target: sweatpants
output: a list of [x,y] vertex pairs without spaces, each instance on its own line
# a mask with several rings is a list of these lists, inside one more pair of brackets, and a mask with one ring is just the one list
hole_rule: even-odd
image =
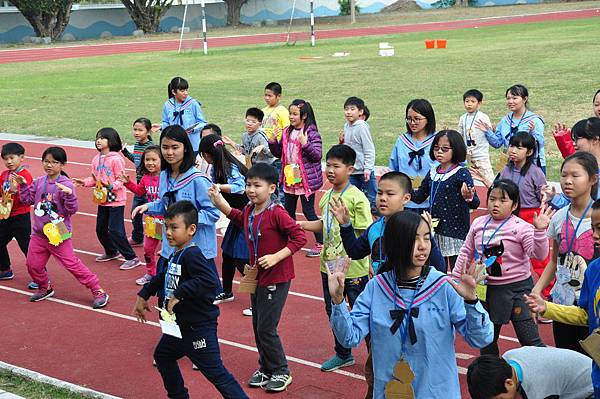
[[257,287],[255,293],[251,295],[251,303],[253,312],[252,321],[256,344],[259,354],[259,366],[261,371],[270,376],[274,374],[289,374],[289,370],[287,361],[283,347],[277,329],[287,297],[291,282],[290,281],[264,287]]
[[0,271],[7,271],[11,269],[11,262],[7,247],[8,243],[14,238],[15,238],[24,256],[27,255],[31,232],[31,225],[30,214],[27,213],[10,217],[7,219],[0,220]]
[[155,277],[157,268],[156,257],[157,250],[161,245],[161,240],[145,236],[144,239],[144,243],[143,247],[144,251],[144,258],[146,265],[146,273]]
[[46,267],[50,255],[54,256],[62,266],[66,268],[81,284],[93,291],[101,288],[99,280],[95,274],[91,272],[75,254],[74,251],[72,239],[67,239],[57,246],[51,245],[46,237],[41,237],[36,234],[32,234],[27,255],[27,267],[33,281],[38,284],[40,289],[43,290],[48,288],[49,279]]
[[236,269],[243,277],[244,273],[244,266],[249,263],[249,259],[240,259],[231,257],[223,252],[222,257],[222,284],[223,292],[227,294],[232,294],[232,285]]
[[131,260],[137,257],[137,256],[129,243],[126,235],[124,223],[124,206],[98,206],[96,224],[96,232],[98,239],[104,250],[105,254],[110,255],[115,255],[119,253],[127,260]]
[[579,342],[581,340],[585,340],[589,335],[589,328],[586,326],[579,326],[569,325],[554,321],[552,325],[554,339],[556,347],[559,348],[572,350],[583,354],[589,356],[585,350],[581,346]]
[[[312,221],[319,220],[315,210],[315,193],[311,194],[308,198],[303,195],[297,195],[293,194],[285,193],[285,202],[284,206],[286,210],[292,219],[296,220],[296,209],[298,198],[300,198],[301,203],[302,211],[304,215],[308,221]],[[322,244],[323,242],[323,236],[322,232],[315,232],[314,234],[317,243]]]
[[154,360],[163,380],[163,384],[169,399],[186,399],[190,398],[177,362],[180,358],[187,356],[192,362],[215,387],[224,398],[249,398],[234,377],[224,366],[221,358],[217,335],[217,327],[216,323],[203,323],[180,327],[182,339],[163,334],[154,352]]
[[[144,240],[143,219],[143,215],[139,212],[132,220],[133,229],[131,235],[132,240],[138,243],[142,242]],[[142,196],[134,196],[131,210],[133,211],[138,206],[146,203],[146,196],[144,195]]]

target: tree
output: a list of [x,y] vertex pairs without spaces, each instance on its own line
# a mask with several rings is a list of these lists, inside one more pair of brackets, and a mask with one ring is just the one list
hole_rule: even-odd
[[127,9],[137,28],[142,30],[146,33],[153,33],[158,31],[161,19],[169,9],[174,1],[172,0],[120,0]]
[[11,2],[22,14],[26,18],[33,28],[37,36],[42,37],[50,37],[53,41],[59,38],[68,24],[71,12],[71,8],[74,0],[11,0]]
[[227,5],[227,25],[231,25],[236,26],[240,25],[241,10],[242,6],[249,0],[224,0]]

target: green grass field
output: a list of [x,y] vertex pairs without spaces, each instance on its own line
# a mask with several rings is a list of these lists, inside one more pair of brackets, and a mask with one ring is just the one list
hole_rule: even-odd
[[64,389],[60,389],[50,385],[36,382],[27,378],[6,372],[0,370],[0,390],[2,390],[13,393],[28,399],[76,399],[84,397]]
[[[531,108],[546,120],[547,151],[549,158],[549,177],[555,179],[561,158],[551,137],[551,126],[559,120],[570,124],[591,114],[592,97],[598,86],[597,76],[600,59],[596,38],[600,33],[598,18],[571,21],[512,25],[475,29],[344,39],[320,40],[314,49],[305,42],[298,42],[295,46],[269,45],[219,49],[211,49],[209,56],[203,56],[200,51],[179,55],[169,52],[124,55],[5,65],[0,65],[0,74],[6,84],[0,85],[0,131],[90,139],[101,126],[114,126],[130,144],[130,126],[134,119],[143,115],[159,122],[168,82],[175,75],[185,76],[190,82],[191,95],[199,99],[209,120],[220,125],[226,134],[239,139],[243,128],[244,110],[251,106],[263,106],[262,89],[267,81],[280,81],[284,88],[284,104],[298,97],[312,102],[326,147],[335,143],[344,122],[342,106],[346,97],[354,95],[364,98],[372,113],[369,121],[377,148],[377,163],[384,166],[398,134],[404,130],[404,107],[411,98],[427,98],[434,104],[439,129],[446,126],[454,129],[463,111],[462,92],[473,87],[482,90],[485,96],[483,109],[496,123],[506,112],[504,92],[511,84],[522,83],[529,87]],[[448,50],[425,50],[423,42],[427,38],[448,38]],[[396,57],[377,57],[378,43],[382,41],[390,42],[396,49]],[[336,51],[350,51],[352,56],[341,58],[330,57]],[[299,60],[304,56],[322,57],[314,60]]]

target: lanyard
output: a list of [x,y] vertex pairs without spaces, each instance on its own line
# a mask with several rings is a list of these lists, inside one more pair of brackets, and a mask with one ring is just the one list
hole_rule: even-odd
[[[48,176],[45,177],[44,189],[43,193],[45,194],[49,194],[47,190],[48,180],[49,182]],[[56,191],[56,183],[58,179],[58,178],[53,181],[55,183],[53,188],[52,193],[55,193]]]
[[[179,261],[184,252],[190,247],[195,245],[196,244],[192,243],[190,244],[184,248],[177,254],[177,252],[173,253],[169,259],[166,273],[165,277],[164,286],[165,299],[166,298],[168,297],[167,293],[173,290],[169,290],[168,287],[169,280],[166,275],[168,275],[172,265],[175,264],[175,265],[179,265]],[[175,261],[175,255],[177,255],[177,259]]]
[[592,205],[593,201],[592,199],[585,209],[575,228],[572,239],[569,243],[568,223],[569,219],[569,215],[571,208],[570,204],[565,219],[565,239],[567,246],[567,254],[571,253],[571,251],[577,236],[577,232],[585,216]]
[[438,168],[436,168],[435,174],[431,182],[430,209],[431,212],[437,193],[446,174],[454,169],[460,165],[452,165],[452,166],[442,173],[441,178],[438,180],[436,185],[436,179],[438,175]]
[[[405,325],[400,329],[401,338],[401,342],[402,358],[406,352],[406,339],[409,333],[409,326],[412,321],[412,317],[411,312],[414,302],[418,293],[421,280],[421,276],[419,276],[412,299],[407,308],[405,319],[403,323]],[[394,304],[396,307],[396,296],[397,282],[395,281],[396,286],[394,290]]]
[[253,267],[255,268],[257,265],[258,256],[259,238],[261,235],[260,228],[262,220],[263,215],[268,211],[269,203],[260,214],[257,224],[256,231],[256,235],[253,226],[254,220],[256,216],[253,212],[254,212],[254,208],[250,213],[248,217],[248,221],[249,239],[253,245],[254,263]]
[[487,246],[488,246],[498,231],[500,231],[504,224],[505,224],[511,219],[512,215],[507,218],[495,229],[490,237],[487,242],[488,243],[484,243],[484,238],[486,229],[488,224],[492,219],[492,217],[489,217],[487,221],[485,222],[482,233],[482,244],[481,248],[482,252],[482,258],[483,258],[486,245]]
[[[467,128],[467,115],[469,114],[466,115],[463,123],[463,133],[465,138],[465,142],[466,142],[468,146],[468,142],[473,140],[471,134],[472,128],[477,117],[478,111],[479,110],[477,110],[474,115],[470,125],[468,129]],[[469,140],[468,141],[466,137],[467,132],[469,136]]]
[[378,266],[379,268],[380,264],[384,262],[383,255],[383,248],[382,250],[383,244],[383,239],[385,228],[385,219],[383,219],[382,225],[379,237],[379,262]]
[[[331,199],[332,199],[333,189],[330,190],[327,202],[326,223],[326,232],[327,240],[330,241],[330,235],[334,217],[331,216],[329,206]],[[341,192],[339,196],[338,195],[338,200],[342,199],[343,196],[346,190],[350,187],[351,183],[349,181],[348,183]]]

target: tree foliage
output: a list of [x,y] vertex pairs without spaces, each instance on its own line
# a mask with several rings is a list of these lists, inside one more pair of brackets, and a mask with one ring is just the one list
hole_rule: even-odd
[[126,8],[137,27],[147,33],[153,33],[158,31],[161,19],[166,13],[172,5],[173,0],[120,0]]
[[49,37],[55,40],[59,38],[68,24],[71,12],[71,8],[74,0],[11,0],[11,2],[22,14],[32,26],[37,36],[42,37]]

